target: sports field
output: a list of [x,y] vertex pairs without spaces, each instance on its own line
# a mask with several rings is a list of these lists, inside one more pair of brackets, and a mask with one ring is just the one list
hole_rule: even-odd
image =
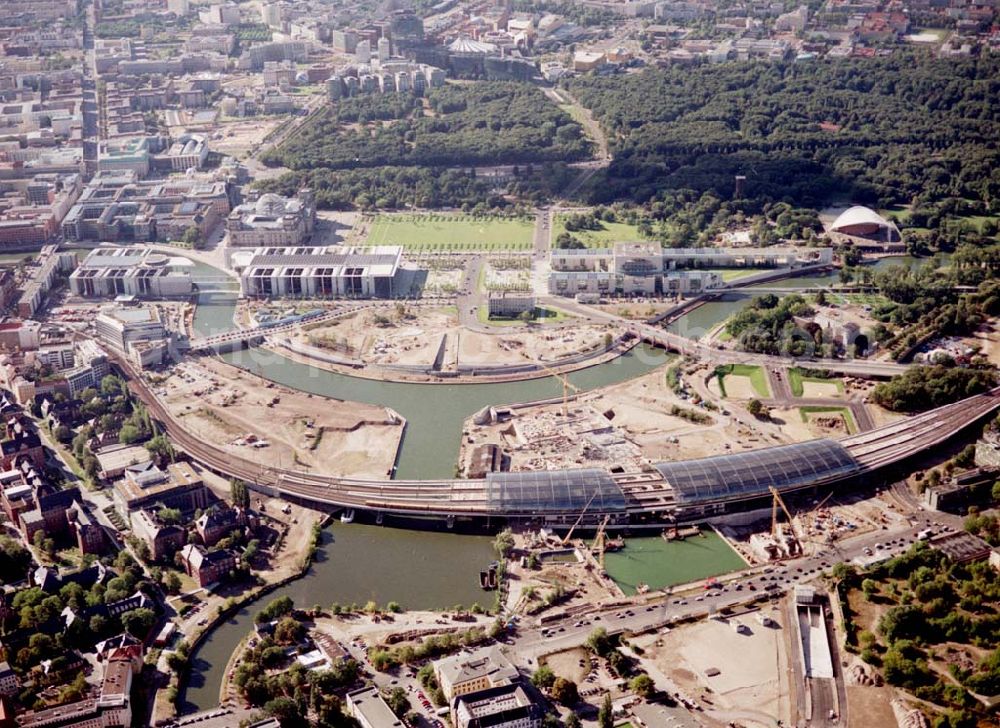
[[844,422],[847,433],[852,435],[857,433],[858,429],[852,413],[849,408],[845,407],[829,406],[804,406],[799,408],[802,421],[807,424],[810,420],[810,415],[829,415],[835,417],[840,417]]
[[529,250],[532,246],[534,225],[533,220],[492,217],[475,217],[466,215],[418,214],[386,214],[376,216],[370,223],[370,233],[367,240],[368,245],[399,245],[408,250],[429,252]]

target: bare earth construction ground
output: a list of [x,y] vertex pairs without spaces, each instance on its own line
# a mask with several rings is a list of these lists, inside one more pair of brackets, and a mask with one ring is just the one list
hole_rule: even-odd
[[[403,420],[386,408],[354,402],[341,402],[262,383],[256,376],[219,361],[201,358],[197,363],[187,363],[173,367],[167,379],[159,386],[160,395],[170,410],[202,438],[239,456],[266,464],[315,470],[330,475],[382,478],[390,473],[403,431]],[[256,445],[254,440],[267,442],[266,446]]]

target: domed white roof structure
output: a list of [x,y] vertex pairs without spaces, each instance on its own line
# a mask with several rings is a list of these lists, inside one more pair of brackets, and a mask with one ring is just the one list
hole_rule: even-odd
[[496,46],[490,43],[481,42],[465,36],[461,36],[449,45],[448,49],[451,53],[455,53],[475,55],[485,55],[496,51]]
[[255,211],[258,215],[273,216],[277,216],[284,213],[286,205],[285,199],[278,195],[273,193],[264,193],[257,201],[255,205]]
[[873,210],[863,206],[852,206],[840,214],[830,227],[830,231],[848,235],[864,237],[878,236],[890,240],[898,240],[900,236],[899,232],[894,223],[886,219]]

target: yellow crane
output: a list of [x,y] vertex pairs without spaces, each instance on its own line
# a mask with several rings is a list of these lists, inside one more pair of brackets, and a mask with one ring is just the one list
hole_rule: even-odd
[[606,515],[600,524],[592,546],[592,551],[597,550],[598,560],[603,570],[605,563],[606,527],[610,519],[610,515]]
[[792,516],[785,503],[781,497],[779,491],[773,486],[768,486],[773,497],[772,508],[772,536],[778,538],[780,534],[778,532],[777,513],[779,505],[788,520],[790,532],[796,541],[801,547],[802,540],[798,533]]
[[591,504],[597,495],[599,493],[595,490],[581,512],[578,518],[561,541],[562,545],[565,545],[569,543],[575,529],[579,526]]
[[563,404],[562,411],[565,418],[568,414],[568,399],[570,388],[575,394],[581,391],[578,387],[571,383],[565,375],[558,371],[549,367],[540,361],[532,359],[525,353],[523,355],[530,360],[541,369],[561,382],[563,389]]

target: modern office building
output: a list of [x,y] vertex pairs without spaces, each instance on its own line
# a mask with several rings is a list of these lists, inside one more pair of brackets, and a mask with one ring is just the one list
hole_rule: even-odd
[[77,265],[76,253],[69,251],[59,251],[54,244],[43,248],[40,254],[33,263],[25,267],[26,280],[21,287],[21,292],[17,302],[17,314],[23,318],[33,316],[43,305],[49,292],[62,274],[72,271]]
[[446,77],[445,71],[437,67],[396,59],[388,59],[379,63],[378,72],[372,72],[369,66],[363,65],[356,69],[348,69],[346,73],[332,75],[327,81],[327,93],[331,100],[352,96],[361,93],[412,93],[419,96],[428,88],[436,88],[444,85]]
[[104,307],[98,314],[95,320],[97,335],[116,351],[124,353],[131,342],[158,340],[168,335],[157,309],[149,306],[115,306]]
[[183,172],[189,169],[200,169],[204,166],[208,156],[209,149],[205,136],[198,134],[184,134],[179,137],[164,151],[153,157],[153,163],[159,169]]
[[171,334],[166,328],[157,309],[151,306],[136,306],[113,306],[102,309],[95,320],[97,335],[114,351],[126,356],[142,369],[162,363],[169,356]]
[[75,295],[87,298],[116,297],[123,295],[144,298],[171,298],[187,296],[194,290],[190,270],[192,264],[189,260],[157,253],[146,247],[126,248],[103,246],[91,251],[80,265],[70,276],[70,288]]
[[71,399],[77,397],[79,393],[88,388],[99,387],[103,378],[111,373],[107,352],[89,338],[75,343],[74,357],[76,365],[62,374],[66,381]]
[[617,294],[664,295],[696,295],[722,285],[722,278],[716,273],[709,271],[670,271],[637,275],[609,272],[568,272],[552,271],[549,278],[549,291],[552,295],[571,296],[582,294],[612,295]]
[[104,172],[127,170],[134,171],[139,178],[144,178],[149,172],[151,164],[151,157],[148,138],[142,137],[129,137],[125,138],[104,140],[100,142],[98,154],[98,170]]
[[261,248],[233,253],[231,259],[232,268],[240,274],[241,295],[253,298],[388,298],[395,294],[394,281],[401,263],[403,249],[399,246],[349,247],[336,246],[311,248]]
[[230,188],[228,182],[200,177],[188,177],[164,180],[139,181],[133,170],[99,173],[87,186],[62,221],[62,235],[70,241],[138,242],[179,240],[192,226],[204,238],[229,214],[231,207]]
[[621,242],[610,248],[580,249],[554,249],[550,257],[551,271],[548,288],[551,294],[572,296],[580,293],[623,294],[697,294],[722,285],[722,277],[708,268],[794,268],[832,263],[833,250],[829,248],[772,247],[768,248],[663,248],[657,243]]

